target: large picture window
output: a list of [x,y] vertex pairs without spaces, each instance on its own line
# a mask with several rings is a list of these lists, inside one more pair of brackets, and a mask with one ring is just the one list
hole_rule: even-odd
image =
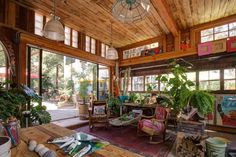
[[[28,47],[28,57],[30,57],[30,63],[28,63],[28,85],[43,97],[42,105],[47,106],[47,109],[51,115],[53,120],[69,118],[78,116],[76,107],[77,108],[79,104],[83,102],[84,98],[85,98],[86,103],[90,103],[91,94],[95,98],[97,94],[102,97],[97,98],[104,98],[108,95],[109,87],[109,68],[104,66],[99,66],[96,64],[63,55],[59,53],[48,50],[40,49],[32,47]],[[84,97],[81,93],[85,93],[86,96]]]

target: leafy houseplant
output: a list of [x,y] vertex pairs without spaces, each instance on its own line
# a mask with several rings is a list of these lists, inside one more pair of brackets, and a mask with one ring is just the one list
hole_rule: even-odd
[[196,108],[198,108],[198,112],[203,115],[207,115],[209,113],[213,111],[213,107],[214,101],[215,99],[213,95],[205,91],[199,90],[195,90],[193,91],[192,91],[188,93],[187,92],[186,99],[183,101],[186,101],[186,103],[191,105],[192,106]]
[[46,110],[46,106],[37,105],[37,106],[32,107],[31,110],[31,117],[32,121],[37,122],[40,124],[50,123],[49,122],[51,121],[51,117],[50,115]]
[[205,115],[206,114],[212,111],[213,108],[214,98],[211,94],[206,91],[198,90],[190,90],[190,88],[195,85],[194,84],[193,82],[187,79],[186,71],[187,71],[185,67],[181,66],[174,61],[169,65],[172,67],[171,70],[173,77],[163,75],[156,78],[165,84],[164,92],[168,95],[161,97],[163,98],[162,103],[165,104],[173,109],[174,113],[177,115],[185,106],[190,105],[197,108],[200,113]]
[[[164,75],[158,76],[157,79],[161,81],[161,82],[165,84],[164,92],[169,96],[167,97],[165,97],[163,101],[167,103],[173,110],[177,115],[186,105],[187,105],[185,101],[182,100],[185,100],[186,94],[190,92],[190,87],[194,85],[195,84],[191,81],[187,79],[186,73],[186,69],[175,62],[175,61],[170,64],[171,68],[171,71],[173,75],[173,77],[171,77]],[[168,99],[169,97],[169,101]]]
[[[23,125],[23,118],[22,111],[23,111],[27,110],[26,105],[26,104],[30,102],[30,101],[40,103],[41,101],[41,97],[40,97],[31,89],[24,85],[21,85],[17,86],[9,81],[8,81],[4,83],[0,82],[0,118],[4,120],[5,122],[9,117],[13,116],[22,121],[21,122]],[[35,116],[36,115],[31,113],[31,118],[32,121],[37,120],[42,122],[42,123],[46,122],[50,122],[51,118],[49,113],[48,113],[45,108],[45,112],[41,113],[41,116],[36,118]],[[44,114],[47,115],[47,120],[41,120],[40,118],[44,116]],[[9,89],[5,88],[5,86],[10,87]],[[34,108],[35,107],[31,107],[32,111]],[[33,113],[38,113],[36,112],[41,110],[38,110]],[[40,105],[38,103],[38,105],[36,107]]]
[[107,100],[108,107],[111,112],[112,115],[115,116],[119,116],[120,112],[120,106],[121,102],[119,98],[112,95],[110,95]]

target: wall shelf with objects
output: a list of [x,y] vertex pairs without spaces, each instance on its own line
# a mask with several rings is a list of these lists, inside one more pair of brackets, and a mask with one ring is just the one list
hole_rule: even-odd
[[159,46],[159,44],[160,43],[156,42],[154,43],[153,43],[145,45],[130,49],[123,51],[123,59],[127,59],[141,56],[145,56],[160,53],[158,52],[162,52]]

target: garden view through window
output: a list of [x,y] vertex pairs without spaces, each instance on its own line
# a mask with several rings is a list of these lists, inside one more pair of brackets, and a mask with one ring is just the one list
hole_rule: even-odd
[[[99,99],[104,99],[108,97],[109,83],[109,71],[108,67],[103,66],[95,64],[89,62],[66,56],[47,50],[29,47],[30,51],[30,80],[30,87],[34,89],[38,93],[42,96],[43,100],[41,104],[46,106],[51,115],[53,120],[68,118],[78,116],[78,106],[85,98],[85,102],[89,104],[92,98],[97,100],[97,94]],[[98,69],[99,71],[99,79],[98,76]],[[42,63],[40,66],[40,61]],[[99,86],[96,84],[99,83]]]

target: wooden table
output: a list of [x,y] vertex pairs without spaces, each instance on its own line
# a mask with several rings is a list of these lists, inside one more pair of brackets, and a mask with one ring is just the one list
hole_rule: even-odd
[[[49,138],[54,137],[58,137],[70,135],[74,133],[75,133],[75,131],[64,128],[51,123],[49,124],[21,129],[21,143],[16,147],[11,149],[12,153],[12,157],[40,157],[35,152],[31,152],[28,150],[26,142],[30,139],[33,139],[40,143],[44,144],[47,147],[53,150],[55,150],[59,147],[53,144],[49,144],[46,142]],[[110,144],[100,149],[89,155],[86,156],[89,157],[141,157],[141,155],[136,154],[132,152],[126,150]],[[65,153],[61,150],[57,152],[57,157],[68,157],[70,156],[63,154]]]

